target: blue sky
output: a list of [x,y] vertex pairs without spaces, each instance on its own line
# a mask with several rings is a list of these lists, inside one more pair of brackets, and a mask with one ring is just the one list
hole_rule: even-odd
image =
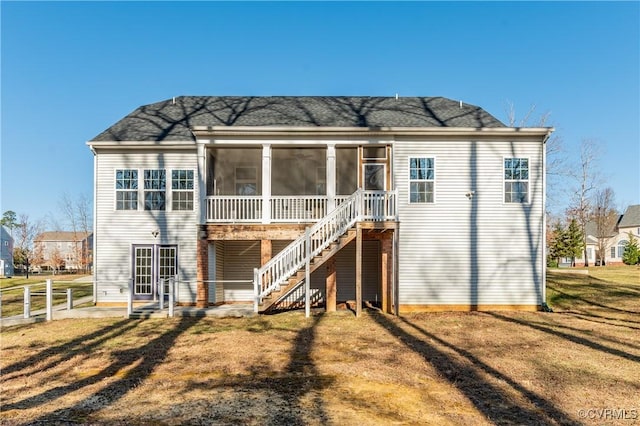
[[598,168],[615,192],[619,207],[640,203],[640,2],[471,2],[396,2],[232,3],[210,2],[1,2],[1,211],[13,210],[35,219],[56,216],[61,195],[92,194],[93,157],[85,143],[137,107],[179,95],[315,95],[442,96],[480,106],[503,121],[507,121],[507,102],[512,102],[521,116],[535,103],[538,115],[548,111],[570,157],[574,158],[582,139],[597,140],[601,146]]

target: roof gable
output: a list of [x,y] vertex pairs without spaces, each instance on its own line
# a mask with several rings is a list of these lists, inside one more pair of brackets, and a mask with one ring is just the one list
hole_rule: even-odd
[[85,240],[92,233],[88,232],[59,231],[46,231],[48,232],[43,232],[36,236],[35,241],[43,242],[46,241],[67,242],[71,242],[75,241],[77,242]]
[[627,208],[622,217],[618,225],[619,228],[640,226],[640,205],[632,205]]
[[442,127],[483,128],[506,127],[500,121],[479,107],[440,97],[280,97],[210,97],[184,96],[140,107],[97,136],[91,141],[194,141],[191,129],[195,126],[199,126],[314,127],[360,127],[365,128],[388,127]]

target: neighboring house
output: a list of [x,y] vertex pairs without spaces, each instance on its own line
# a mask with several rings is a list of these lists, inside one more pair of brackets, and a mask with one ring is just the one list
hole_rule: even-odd
[[14,240],[10,234],[4,226],[0,226],[0,277],[12,277],[14,273],[13,256]]
[[34,240],[34,247],[35,259],[39,266],[54,270],[71,270],[75,271],[84,270],[89,270],[91,265],[92,233],[88,232],[58,231],[51,231],[38,234]]
[[305,298],[305,267],[309,262],[311,302],[333,310],[338,303],[372,303],[387,312],[427,310],[540,309],[545,299],[544,212],[545,143],[553,128],[509,128],[479,107],[443,98],[389,97],[199,97],[185,96],[140,107],[87,143],[94,154],[95,180],[95,216],[94,267],[98,304],[126,303],[128,281],[132,279],[134,301],[156,299],[160,282],[174,276],[178,280],[177,301],[202,307],[220,303],[255,302],[257,310],[296,306]]
[[[604,258],[607,265],[619,265],[623,264],[622,258],[625,248],[629,241],[630,234],[634,236],[640,244],[640,205],[632,205],[627,207],[626,211],[620,216],[616,224],[608,233]],[[587,239],[587,256],[589,261],[589,265],[596,265],[598,246],[597,230],[595,224],[591,222],[587,224],[585,231]],[[576,266],[585,266],[584,256],[581,256],[576,262]]]

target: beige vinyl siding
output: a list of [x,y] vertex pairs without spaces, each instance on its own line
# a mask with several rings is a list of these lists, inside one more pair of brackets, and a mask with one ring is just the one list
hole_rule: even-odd
[[[139,188],[143,188],[143,170],[165,168],[169,177],[171,169],[192,169],[197,176],[197,161],[195,151],[133,151],[100,150],[98,154],[96,164],[96,191],[95,206],[97,219],[95,228],[96,248],[94,255],[94,270],[98,287],[97,298],[99,302],[127,302],[127,292],[116,291],[122,285],[126,286],[127,281],[132,275],[132,244],[170,244],[178,246],[178,278],[181,282],[180,293],[188,303],[196,291],[196,244],[199,207],[197,177],[194,182],[194,211],[144,211],[141,204],[138,211],[115,210],[115,169],[138,169]],[[155,229],[160,231],[155,239],[152,234]]]
[[[543,236],[542,194],[543,176],[540,141],[493,142],[397,140],[394,147],[395,184],[399,193],[399,219],[401,223],[399,237],[399,304],[453,304],[457,305],[496,304],[540,305],[541,301]],[[408,203],[408,167],[410,157],[436,157],[435,203]],[[503,161],[505,157],[529,157],[530,204],[507,204],[503,202]],[[475,190],[473,197],[469,198],[464,194]]]
[[215,289],[215,303],[224,302],[224,282],[223,284],[224,277],[224,245],[222,241],[215,241],[213,244],[214,248],[215,258],[215,273],[210,275],[210,280],[216,280]]
[[224,271],[223,275],[224,287],[224,298],[225,302],[252,302],[254,297],[253,276],[253,270],[260,266],[260,241],[224,241]]

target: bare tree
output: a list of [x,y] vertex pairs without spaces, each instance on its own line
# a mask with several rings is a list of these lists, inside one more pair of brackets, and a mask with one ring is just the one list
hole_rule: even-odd
[[88,196],[83,194],[74,199],[66,193],[62,197],[59,204],[67,225],[73,234],[74,242],[74,256],[78,266],[85,272],[91,261],[91,247],[88,246],[88,237],[91,233],[92,229],[92,216],[91,201]]
[[568,216],[576,220],[582,233],[583,245],[583,253],[585,260],[585,266],[589,266],[586,245],[586,225],[591,217],[593,208],[591,200],[594,191],[597,187],[600,180],[599,172],[596,166],[596,160],[598,157],[598,144],[593,140],[586,139],[581,142],[579,163],[574,167],[570,167],[569,175],[574,183],[569,209],[567,211]]
[[615,227],[619,217],[619,213],[614,206],[614,202],[615,196],[612,188],[608,187],[596,191],[594,198],[593,221],[595,223],[597,243],[597,256],[601,265],[605,265],[605,257],[612,235],[615,235]]
[[[547,212],[553,211],[555,206],[561,201],[561,193],[564,186],[567,175],[567,158],[562,137],[554,132],[546,142],[545,146],[546,152],[546,165],[545,169],[546,175],[546,201]],[[510,101],[506,101],[506,106],[507,122],[510,127],[552,127],[550,110],[536,116],[536,105],[532,104],[524,115],[520,118],[518,118],[514,104]]]
[[15,247],[19,251],[19,255],[21,259],[21,263],[26,267],[26,278],[29,278],[29,269],[30,263],[35,257],[36,251],[34,247],[34,240],[41,231],[41,226],[40,222],[35,222],[30,219],[28,215],[22,214],[19,218],[16,229],[16,243]]

